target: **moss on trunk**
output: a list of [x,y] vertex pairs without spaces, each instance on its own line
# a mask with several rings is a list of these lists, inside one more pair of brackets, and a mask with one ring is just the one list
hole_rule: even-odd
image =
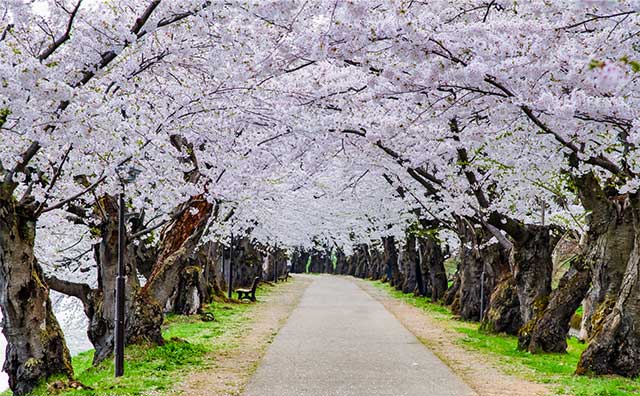
[[9,384],[15,395],[23,395],[29,392],[41,381],[49,376],[62,375],[71,378],[73,374],[69,352],[62,332],[53,312],[49,294],[49,289],[45,282],[41,268],[35,257],[34,248],[36,229],[33,207],[19,205],[12,197],[0,197],[0,283],[0,306],[3,316],[2,330],[7,340],[6,358],[3,369],[9,375]]

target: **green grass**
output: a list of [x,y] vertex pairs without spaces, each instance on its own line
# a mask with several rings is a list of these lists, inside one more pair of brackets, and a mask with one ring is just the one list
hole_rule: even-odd
[[432,303],[430,298],[421,297],[419,298],[411,294],[407,294],[393,288],[387,283],[380,281],[370,281],[374,286],[385,291],[393,297],[415,306],[431,314],[435,319],[444,320],[451,319],[452,315],[448,308],[441,305]]
[[[176,381],[180,380],[183,375],[206,366],[207,353],[232,349],[237,345],[232,342],[219,340],[224,335],[226,340],[233,340],[242,330],[250,319],[250,313],[256,305],[247,303],[221,303],[217,302],[206,307],[205,311],[212,313],[216,321],[203,322],[199,315],[189,316],[167,315],[162,331],[166,342],[164,346],[130,346],[125,349],[125,375],[117,379],[113,377],[114,367],[112,358],[95,367],[92,366],[93,351],[83,352],[73,357],[72,362],[77,381],[93,389],[90,390],[69,390],[58,393],[52,393],[46,384],[39,387],[32,394],[42,396],[55,394],[72,396],[89,395],[129,395],[158,394],[171,389]],[[258,290],[258,298],[272,292],[273,287],[261,286]],[[0,396],[12,395],[9,390]]]
[[631,396],[640,394],[640,379],[634,380],[616,376],[594,377],[578,376],[574,374],[579,358],[587,345],[579,343],[575,338],[568,339],[568,350],[566,354],[532,354],[517,350],[517,338],[513,336],[492,334],[480,330],[477,323],[454,320],[450,311],[444,306],[432,303],[426,298],[405,294],[394,289],[385,283],[374,281],[374,286],[383,290],[392,296],[421,309],[434,319],[445,323],[447,327],[461,335],[457,342],[464,347],[494,356],[505,372],[537,382],[550,384],[557,395],[590,396]]

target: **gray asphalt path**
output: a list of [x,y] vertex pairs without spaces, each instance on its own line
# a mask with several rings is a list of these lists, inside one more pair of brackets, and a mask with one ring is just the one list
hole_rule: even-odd
[[476,395],[451,370],[426,348],[392,315],[379,303],[352,282],[344,278],[325,275],[312,277],[313,283],[307,288],[299,304],[272,343],[245,392],[245,396],[414,396],[459,396]]

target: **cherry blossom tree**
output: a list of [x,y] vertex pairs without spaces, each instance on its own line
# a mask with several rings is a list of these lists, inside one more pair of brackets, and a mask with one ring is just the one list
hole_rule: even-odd
[[[141,328],[159,343],[162,313],[180,299],[178,281],[195,251],[204,252],[203,243],[224,243],[231,231],[275,262],[281,262],[283,249],[296,249],[296,260],[333,251],[343,272],[387,278],[399,288],[427,290],[418,284],[430,273],[432,293],[453,304],[456,312],[498,331],[520,332],[520,347],[532,351],[564,351],[570,316],[585,299],[584,328],[590,342],[576,372],[635,376],[640,372],[638,254],[637,80],[638,65],[637,5],[633,2],[404,1],[337,1],[216,3],[207,1],[47,1],[34,4],[10,0],[0,8],[0,135],[4,144],[0,160],[0,304],[8,345],[5,367],[15,393],[26,394],[41,378],[56,374],[72,375],[69,354],[51,308],[49,288],[83,299],[85,311],[108,329],[115,265],[116,195],[129,171],[138,175],[126,188],[130,258],[128,282],[132,313],[142,306],[151,309]],[[581,251],[555,290],[551,290],[552,252],[558,239],[567,233],[582,238]],[[444,296],[441,241],[426,234],[456,235],[460,264],[454,287]],[[95,282],[63,277],[51,266],[64,256],[96,268]],[[98,341],[96,362],[109,355],[110,343]],[[146,248],[155,249],[143,264],[139,259]],[[412,266],[419,256],[433,267]],[[97,302],[106,304],[102,313],[95,317]],[[152,247],[138,240],[151,234]],[[108,330],[93,338],[109,340]]]

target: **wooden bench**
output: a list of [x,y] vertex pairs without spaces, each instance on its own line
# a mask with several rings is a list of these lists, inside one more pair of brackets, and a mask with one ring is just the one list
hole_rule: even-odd
[[256,297],[255,296],[257,287],[260,279],[259,277],[255,277],[255,278],[250,289],[244,289],[240,288],[235,290],[238,296],[238,300],[248,299],[254,302],[256,301]]

